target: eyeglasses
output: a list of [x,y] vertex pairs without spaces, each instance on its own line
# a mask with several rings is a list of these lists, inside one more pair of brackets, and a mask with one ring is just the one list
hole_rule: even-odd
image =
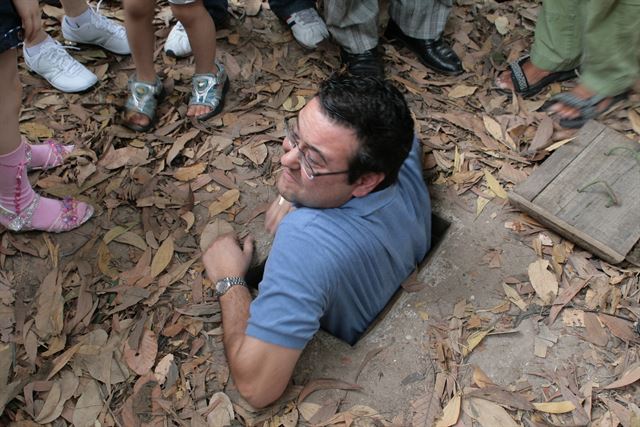
[[309,156],[308,151],[301,146],[298,138],[297,131],[298,127],[297,118],[293,118],[289,119],[285,119],[285,138],[291,143],[291,149],[298,149],[298,158],[302,169],[308,179],[312,180],[317,177],[322,176],[335,175],[349,173],[349,170],[338,171],[316,172],[310,163],[319,163]]

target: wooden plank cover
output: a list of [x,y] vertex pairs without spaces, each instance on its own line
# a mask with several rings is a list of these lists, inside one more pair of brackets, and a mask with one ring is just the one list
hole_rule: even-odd
[[[575,140],[554,152],[525,182],[514,188],[509,197],[512,203],[566,237],[574,241],[607,261],[615,263],[622,261],[625,256],[640,239],[640,165],[629,150],[640,151],[640,145],[611,129],[592,121],[581,130]],[[577,191],[595,181],[606,182],[613,191],[620,205],[605,207],[610,200],[604,183],[595,184],[582,192]],[[617,148],[615,155],[606,155],[612,148]]]

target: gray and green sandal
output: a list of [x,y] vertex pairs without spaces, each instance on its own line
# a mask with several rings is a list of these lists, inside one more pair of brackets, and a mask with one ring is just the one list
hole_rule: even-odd
[[125,109],[127,113],[133,112],[141,114],[149,118],[149,123],[144,126],[131,122],[125,118],[124,122],[125,126],[135,131],[141,132],[145,132],[152,128],[155,124],[157,103],[162,98],[164,91],[162,81],[157,76],[155,84],[151,84],[135,80],[133,76],[128,82],[130,93],[125,105]]
[[203,105],[211,108],[210,112],[194,117],[198,120],[205,120],[219,113],[223,109],[225,95],[229,87],[229,80],[223,65],[217,61],[218,73],[195,74],[192,79],[192,95],[188,105]]

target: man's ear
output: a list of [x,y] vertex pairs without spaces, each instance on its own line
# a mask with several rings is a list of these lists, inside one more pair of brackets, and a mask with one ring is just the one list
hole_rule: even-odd
[[370,193],[377,187],[379,183],[383,181],[385,177],[385,174],[381,172],[374,173],[370,172],[364,174],[358,178],[354,184],[355,186],[351,194],[355,197],[363,197]]

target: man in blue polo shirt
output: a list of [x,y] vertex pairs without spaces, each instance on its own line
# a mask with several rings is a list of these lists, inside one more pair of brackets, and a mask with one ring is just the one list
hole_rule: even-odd
[[431,211],[428,193],[422,177],[420,144],[415,138],[412,118],[403,95],[389,82],[370,77],[362,78],[334,76],[321,84],[319,92],[300,112],[298,117],[287,122],[281,162],[283,170],[276,183],[280,195],[267,213],[266,227],[276,234],[256,300],[252,301],[244,280],[253,252],[253,241],[248,237],[241,247],[233,235],[223,236],[215,241],[202,257],[208,277],[214,282],[221,306],[225,349],[234,382],[245,399],[255,407],[263,407],[276,400],[286,388],[300,353],[320,327],[353,345],[428,251],[431,237]]

